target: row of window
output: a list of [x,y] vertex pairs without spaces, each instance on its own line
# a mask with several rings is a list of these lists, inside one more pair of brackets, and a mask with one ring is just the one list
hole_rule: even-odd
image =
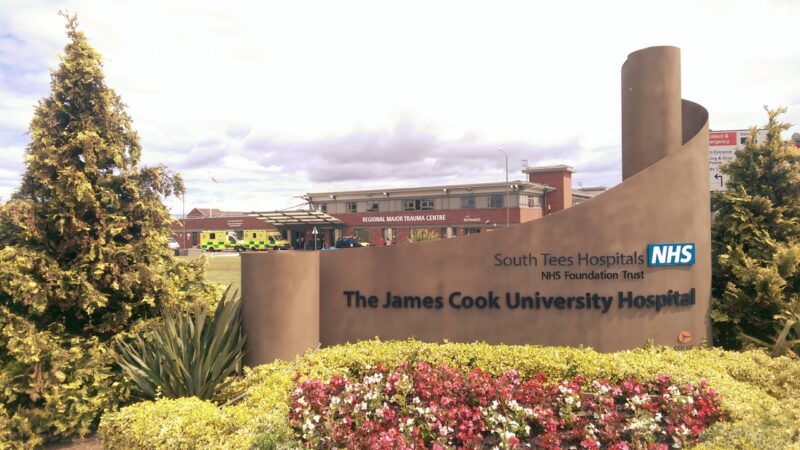
[[[403,211],[428,210],[434,210],[434,199],[410,199],[408,200],[403,200]],[[504,195],[502,194],[488,195],[488,208],[504,208]],[[474,209],[476,206],[476,196],[463,196],[461,199],[461,203],[460,207],[463,209]],[[355,204],[353,203],[353,211],[355,211]]]
[[434,210],[434,199],[408,199],[402,201],[402,211],[428,210]]
[[[346,202],[346,213],[357,213],[357,202]],[[368,212],[377,212],[380,210],[379,206],[379,202],[368,202],[366,210]],[[320,204],[322,207],[321,211],[326,212],[327,209],[325,204]]]
[[[428,210],[434,210],[434,199],[408,199],[402,201],[402,210],[405,211]],[[380,211],[379,202],[367,202],[366,212],[376,212]],[[354,213],[358,212],[357,206],[357,202],[346,202],[346,213]],[[327,209],[325,204],[320,204],[322,212],[327,210]],[[472,204],[474,209],[474,197],[472,197]]]
[[[434,199],[426,198],[418,199],[406,199],[402,200],[402,211],[417,211],[434,210],[435,206]],[[496,209],[505,207],[504,194],[488,195],[488,208]],[[476,208],[476,196],[463,196],[461,199],[460,209],[472,209]],[[529,196],[526,203],[530,207],[541,207],[542,203],[542,196]],[[366,202],[366,212],[380,212],[380,202]],[[359,212],[357,202],[345,202],[345,209],[346,213],[355,213]],[[327,212],[327,203],[316,203],[316,209],[321,212]]]

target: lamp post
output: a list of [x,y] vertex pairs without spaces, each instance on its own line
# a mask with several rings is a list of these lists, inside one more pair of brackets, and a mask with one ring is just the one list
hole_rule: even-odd
[[182,250],[184,248],[189,248],[186,244],[186,223],[185,202],[186,189],[184,186],[184,191],[182,197],[182,204],[183,226],[183,236],[181,246]]
[[509,208],[508,173],[508,154],[501,149],[497,149],[497,151],[503,153],[505,157],[505,172],[506,176],[505,183],[505,197],[506,219],[506,227],[510,227],[510,213]]

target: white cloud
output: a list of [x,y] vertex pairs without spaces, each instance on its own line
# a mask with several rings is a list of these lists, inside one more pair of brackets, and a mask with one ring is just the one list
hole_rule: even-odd
[[[521,158],[532,164],[568,163],[578,170],[574,178],[586,185],[619,182],[619,69],[629,52],[652,45],[675,45],[682,48],[683,96],[709,108],[712,129],[743,128],[764,122],[762,104],[790,106],[789,122],[800,122],[800,47],[795,46],[800,4],[792,1],[733,1],[509,2],[259,2],[73,1],[52,2],[10,1],[0,7],[0,144],[21,155],[35,99],[47,93],[47,68],[54,68],[66,40],[59,8],[78,12],[82,28],[104,58],[107,84],[123,96],[143,141],[145,164],[165,163],[185,174],[191,206],[213,202],[234,209],[277,209],[300,202],[294,197],[308,191],[503,179],[503,161],[497,147],[509,150],[514,179]],[[208,170],[214,170],[223,180],[213,194],[207,188]],[[0,172],[0,177],[10,181],[20,165]]]

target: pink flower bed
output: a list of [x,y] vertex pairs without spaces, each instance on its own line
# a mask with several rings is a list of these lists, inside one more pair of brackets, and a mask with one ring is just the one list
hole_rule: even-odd
[[512,449],[539,448],[552,449],[573,448],[596,449],[663,449],[681,447],[695,443],[703,431],[720,418],[717,395],[704,381],[697,385],[675,386],[667,375],[645,384],[631,380],[615,383],[586,380],[581,376],[559,383],[548,383],[544,374],[523,382],[513,370],[495,378],[477,369],[466,372],[444,366],[433,367],[423,362],[389,371],[379,366],[361,380],[348,380],[336,377],[326,383],[315,379],[301,381],[291,396],[290,422],[297,436],[308,448],[389,449],[507,448]]

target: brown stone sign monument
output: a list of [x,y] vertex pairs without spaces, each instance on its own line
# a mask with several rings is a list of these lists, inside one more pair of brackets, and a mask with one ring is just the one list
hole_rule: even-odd
[[597,197],[541,219],[486,233],[453,239],[403,245],[319,252],[286,252],[242,255],[243,319],[248,339],[247,364],[291,358],[320,342],[325,346],[371,338],[440,341],[589,346],[604,352],[642,346],[651,338],[656,344],[686,347],[710,337],[710,218],[708,168],[708,112],[700,105],[681,99],[680,51],[673,47],[654,47],[631,53],[622,68],[622,183]]

